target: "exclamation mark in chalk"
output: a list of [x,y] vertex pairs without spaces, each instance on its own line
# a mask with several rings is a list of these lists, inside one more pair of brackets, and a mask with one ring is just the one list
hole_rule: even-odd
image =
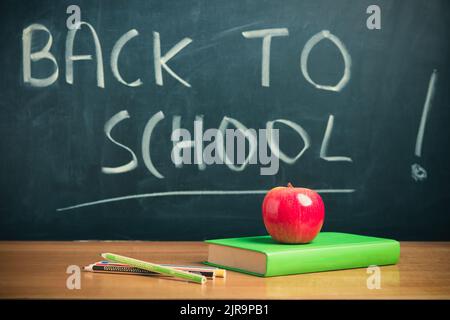
[[[417,135],[415,149],[415,155],[420,158],[422,154],[423,137],[424,135],[428,114],[431,107],[434,96],[435,87],[437,79],[437,70],[435,69],[431,75],[429,83],[426,97],[424,105],[421,119]],[[427,179],[427,172],[420,164],[414,163],[411,167],[411,172],[412,178],[416,181],[421,181]]]

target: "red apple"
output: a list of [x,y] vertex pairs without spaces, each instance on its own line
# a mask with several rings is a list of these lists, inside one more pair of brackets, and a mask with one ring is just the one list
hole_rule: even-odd
[[294,188],[289,182],[288,187],[277,187],[270,190],[266,195],[263,202],[262,209],[263,218],[266,229],[273,239],[282,243],[308,243],[312,241],[321,230],[324,220],[324,204],[320,195],[315,191],[305,188]]

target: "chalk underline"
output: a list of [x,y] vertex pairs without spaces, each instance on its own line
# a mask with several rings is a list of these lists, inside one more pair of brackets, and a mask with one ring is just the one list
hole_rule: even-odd
[[[99,205],[107,203],[123,201],[134,199],[147,198],[161,197],[180,196],[193,196],[200,195],[198,196],[214,195],[218,196],[223,195],[234,195],[257,194],[265,194],[270,190],[188,190],[186,191],[179,191],[157,192],[123,196],[104,199],[88,202],[73,205],[61,208],[56,209],[57,212],[72,210],[84,207]],[[316,189],[315,191],[319,193],[353,193],[356,189]]]

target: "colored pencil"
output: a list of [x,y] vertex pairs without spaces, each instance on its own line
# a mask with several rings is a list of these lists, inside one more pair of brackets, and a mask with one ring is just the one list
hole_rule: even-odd
[[[211,271],[213,271],[215,277],[224,278],[226,277],[226,271],[227,270],[209,266],[199,266],[187,265],[165,264],[161,264],[159,265],[171,267],[177,269],[185,271],[196,272],[202,272],[207,273]],[[103,260],[95,263],[93,264],[101,266],[106,264],[108,265],[121,266],[125,266],[130,267],[127,264],[115,263],[108,261]]]
[[[144,269],[136,268],[126,264],[116,264],[112,263],[108,264],[101,263],[103,264],[92,264],[84,267],[85,271],[105,273],[113,273],[128,274],[151,275],[160,275],[159,273],[145,270]],[[186,271],[202,275],[209,278],[214,278],[215,276],[214,270],[202,270],[188,269],[190,270],[182,269]]]
[[133,267],[159,273],[194,282],[201,284],[205,284],[207,280],[204,276],[197,274],[180,270],[166,266],[163,266],[156,264],[132,258],[119,255],[112,253],[103,253],[102,257],[108,260],[121,263],[127,264]]

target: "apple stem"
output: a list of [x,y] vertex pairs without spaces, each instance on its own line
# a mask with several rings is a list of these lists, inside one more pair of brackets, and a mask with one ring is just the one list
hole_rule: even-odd
[[292,188],[293,188],[293,185],[289,182],[287,185],[287,187]]

